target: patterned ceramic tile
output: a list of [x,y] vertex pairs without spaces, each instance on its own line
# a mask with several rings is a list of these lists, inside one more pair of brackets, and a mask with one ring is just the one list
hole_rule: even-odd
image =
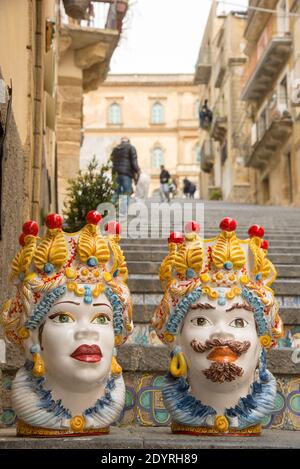
[[287,325],[289,326],[285,326],[285,331],[284,329],[285,334],[283,338],[278,340],[277,347],[300,348],[300,326],[291,326]]
[[143,345],[163,345],[161,341],[158,338],[155,331],[152,326],[146,325],[139,324],[135,325],[134,329],[131,335],[128,339],[127,342],[128,344]]
[[[164,406],[161,391],[163,375],[141,375],[138,381],[137,386],[134,391],[136,395],[135,403],[136,407],[136,423],[143,426],[168,426],[170,423],[170,416]],[[291,379],[288,377],[282,377],[277,379],[278,387],[278,391],[275,403],[274,413],[263,422],[264,428],[270,428],[296,430],[300,430],[300,378]]]

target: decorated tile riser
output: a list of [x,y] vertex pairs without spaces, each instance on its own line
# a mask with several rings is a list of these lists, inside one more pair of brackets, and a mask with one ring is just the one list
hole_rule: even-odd
[[[125,373],[126,391],[126,398],[124,410],[117,424],[122,426],[131,425],[154,426],[168,426],[170,423],[170,416],[164,406],[161,390],[163,379],[163,375]],[[277,379],[278,389],[275,411],[270,418],[266,419],[264,423],[264,428],[270,428],[294,430],[300,431],[300,377],[293,378],[281,376]],[[10,395],[11,385],[14,373],[5,371],[2,375],[1,388],[0,427],[8,427],[15,425],[15,414],[11,407]]]
[[[163,375],[155,375],[151,374],[145,375],[135,376],[133,383],[132,376],[125,376],[125,381],[127,385],[127,401],[129,405],[128,409],[125,408],[124,416],[120,423],[125,425],[128,424],[128,415],[130,423],[146,426],[168,426],[170,423],[170,416],[164,406],[161,390],[163,379]],[[300,430],[300,377],[294,378],[280,376],[282,377],[277,378],[278,390],[275,410],[271,417],[265,420],[264,425],[265,428],[271,428],[295,430]],[[132,415],[136,416],[134,422],[132,420]],[[130,407],[135,401],[135,408]]]

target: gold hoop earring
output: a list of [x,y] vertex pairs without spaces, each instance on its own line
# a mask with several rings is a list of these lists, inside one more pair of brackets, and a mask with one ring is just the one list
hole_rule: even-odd
[[118,375],[122,373],[122,368],[117,361],[116,357],[114,355],[112,358],[111,369],[112,376],[113,375]]
[[32,374],[36,377],[43,377],[45,374],[45,367],[44,362],[40,354],[39,353],[35,353],[33,356],[33,360],[34,364],[32,371]]
[[43,377],[45,374],[45,367],[44,362],[40,354],[40,347],[38,344],[34,344],[33,346],[32,344],[30,351],[33,356],[33,363],[34,365],[32,370],[32,374],[36,377]]
[[187,366],[185,358],[182,352],[177,349],[177,346],[174,351],[174,354],[172,358],[170,363],[169,370],[173,377],[178,378],[186,375],[187,373]]

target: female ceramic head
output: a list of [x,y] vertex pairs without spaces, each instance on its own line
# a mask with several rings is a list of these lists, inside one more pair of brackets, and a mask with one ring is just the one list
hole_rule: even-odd
[[125,282],[128,274],[124,257],[118,244],[120,228],[115,222],[108,223],[106,237],[102,237],[98,225],[101,215],[94,211],[88,213],[86,226],[77,233],[69,234],[62,231],[62,220],[59,215],[51,214],[46,218],[47,233],[38,243],[37,235],[38,229],[36,222],[25,222],[20,240],[22,248],[12,263],[12,276],[16,283],[17,291],[15,298],[6,302],[2,310],[1,322],[5,330],[7,339],[23,347],[26,359],[25,365],[18,373],[14,381],[12,393],[13,405],[19,419],[18,429],[20,434],[49,436],[106,432],[109,425],[118,418],[124,404],[125,390],[121,369],[116,360],[116,348],[123,344],[133,328],[131,298]]
[[169,254],[162,264],[159,274],[166,292],[152,320],[158,336],[171,347],[170,373],[166,378],[163,392],[165,404],[173,419],[173,431],[182,431],[192,433],[259,433],[259,425],[264,416],[271,412],[276,393],[276,382],[266,367],[265,349],[274,345],[277,338],[282,335],[282,326],[273,292],[269,286],[276,277],[275,269],[266,256],[268,243],[262,239],[265,230],[256,224],[249,229],[249,239],[241,241],[235,235],[236,224],[234,220],[226,218],[220,223],[221,233],[213,239],[203,240],[198,236],[199,226],[196,222],[190,222],[185,237],[175,232],[169,237]]

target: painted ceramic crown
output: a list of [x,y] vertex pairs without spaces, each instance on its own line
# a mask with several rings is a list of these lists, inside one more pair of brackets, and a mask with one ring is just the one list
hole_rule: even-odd
[[60,215],[54,214],[48,215],[46,219],[47,230],[44,237],[38,238],[39,227],[35,221],[29,221],[23,224],[23,231],[19,239],[21,249],[13,259],[11,277],[17,288],[17,292],[15,298],[6,302],[2,308],[1,323],[5,330],[7,339],[21,345],[23,340],[29,337],[30,330],[37,328],[50,309],[54,301],[61,296],[68,290],[80,297],[84,297],[84,303],[89,304],[103,292],[112,304],[116,306],[114,318],[115,345],[119,346],[124,342],[133,328],[132,319],[132,308],[128,289],[125,283],[128,273],[124,256],[118,243],[120,238],[120,225],[113,221],[106,224],[106,236],[101,234],[98,224],[102,217],[97,211],[90,211],[87,216],[87,224],[79,231],[75,233],[67,233],[62,230],[62,219]]
[[258,225],[251,226],[248,231],[249,238],[242,240],[238,238],[235,231],[237,226],[236,220],[226,217],[220,223],[220,232],[216,237],[209,239],[202,239],[199,234],[200,228],[199,224],[193,221],[188,223],[185,228],[185,235],[175,232],[171,234],[168,240],[169,253],[163,261],[160,268],[160,279],[165,293],[162,301],[155,313],[153,320],[153,324],[160,339],[167,344],[171,344],[178,333],[182,322],[190,306],[203,295],[209,300],[224,306],[225,302],[241,296],[253,307],[258,333],[263,346],[268,347],[275,345],[276,339],[282,336],[283,332],[282,322],[278,313],[278,304],[275,299],[273,291],[270,287],[276,278],[276,270],[271,261],[267,258],[268,243],[264,238],[264,228]]

